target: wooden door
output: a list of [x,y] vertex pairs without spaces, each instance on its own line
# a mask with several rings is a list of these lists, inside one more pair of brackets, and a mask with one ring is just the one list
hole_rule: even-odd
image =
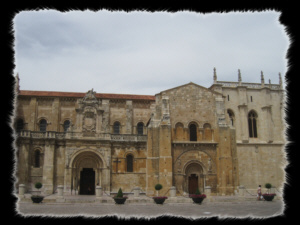
[[195,174],[191,174],[189,178],[189,184],[188,182],[189,188],[188,186],[189,192],[189,194],[195,194],[196,191],[198,187],[198,176]]
[[80,194],[83,195],[94,195],[95,193],[95,171],[91,168],[83,168],[83,169],[80,174]]

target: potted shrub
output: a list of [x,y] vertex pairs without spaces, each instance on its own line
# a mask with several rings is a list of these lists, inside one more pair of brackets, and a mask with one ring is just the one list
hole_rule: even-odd
[[272,186],[270,183],[266,183],[265,185],[265,189],[266,187],[268,191],[266,192],[268,193],[262,194],[263,198],[267,201],[272,201],[276,195],[275,193],[270,193],[270,190]]
[[[44,197],[40,195],[32,195],[31,198],[34,204],[35,203],[41,203],[43,201]],[[35,188],[39,190],[42,186],[42,183],[38,182],[36,183],[35,184]]]
[[121,188],[119,188],[119,190],[116,196],[113,198],[116,204],[124,204],[127,198],[127,196],[123,196],[123,193]]
[[155,187],[156,192],[157,190],[157,196],[153,197],[155,203],[158,204],[163,204],[164,202],[167,198],[168,197],[163,196],[159,196],[159,190],[160,190],[164,187],[160,184],[156,184]]
[[205,194],[201,194],[201,193],[197,187],[196,193],[195,191],[195,194],[192,194],[188,197],[192,198],[193,202],[197,204],[201,204],[204,199],[205,197],[206,199],[206,195]]

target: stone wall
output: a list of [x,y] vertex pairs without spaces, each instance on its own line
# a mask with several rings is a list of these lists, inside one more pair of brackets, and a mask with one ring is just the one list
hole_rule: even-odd
[[282,145],[260,144],[238,144],[237,153],[239,161],[239,181],[241,185],[248,189],[255,189],[258,185],[262,185],[263,188],[266,183],[270,183],[279,189],[279,188],[283,187],[284,177],[285,176],[284,167],[286,164],[284,151]]
[[[268,182],[277,187],[281,186],[284,179],[285,154],[284,150],[283,91],[276,87],[242,84],[223,84],[216,82],[210,89],[191,83],[163,91],[152,98],[148,97],[113,95],[113,98],[96,98],[93,89],[84,95],[76,93],[66,94],[58,94],[38,92],[31,94],[21,94],[18,98],[17,117],[24,120],[24,132],[17,142],[18,150],[18,182],[26,185],[27,191],[32,189],[35,182],[43,182],[45,193],[52,193],[58,185],[64,185],[66,191],[70,191],[74,184],[74,165],[84,165],[84,162],[76,164],[76,160],[82,160],[86,157],[90,159],[102,186],[103,190],[117,192],[120,186],[124,192],[130,192],[135,186],[139,186],[150,195],[155,195],[154,185],[161,183],[164,187],[161,193],[166,193],[171,186],[175,186],[181,192],[188,192],[188,181],[190,174],[197,174],[199,185],[205,192],[205,186],[210,186],[212,195],[232,195],[240,184],[251,189]],[[252,109],[257,115],[257,129],[258,137],[249,138],[248,115]],[[40,168],[33,168],[34,152],[38,148],[41,152]],[[127,171],[125,157],[129,154],[133,156],[133,171]],[[47,121],[47,133],[39,133],[39,122],[42,118]],[[120,134],[113,135],[113,125],[117,120],[121,125]],[[196,140],[190,140],[191,135],[190,124],[196,125]],[[72,121],[70,129],[65,134],[63,125],[66,120]],[[143,123],[143,135],[137,135],[137,123]],[[233,125],[227,111],[233,112]],[[95,162],[92,157],[98,158]]]

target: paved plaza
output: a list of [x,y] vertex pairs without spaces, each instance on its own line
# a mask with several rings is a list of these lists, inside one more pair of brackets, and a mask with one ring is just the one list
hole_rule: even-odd
[[111,217],[116,216],[119,218],[130,218],[147,219],[156,218],[162,216],[168,216],[193,219],[198,219],[210,217],[227,218],[268,218],[283,215],[284,209],[284,204],[282,200],[276,200],[271,202],[265,201],[233,201],[223,202],[221,201],[211,202],[203,200],[205,201],[200,205],[192,203],[165,203],[162,205],[158,205],[152,202],[142,203],[126,203],[123,205],[117,205],[113,203],[90,202],[80,203],[75,203],[67,202],[61,203],[53,202],[49,202],[37,204],[35,203],[22,201],[18,203],[16,210],[18,214],[24,217],[38,215],[36,216],[67,217],[79,216],[88,217]]

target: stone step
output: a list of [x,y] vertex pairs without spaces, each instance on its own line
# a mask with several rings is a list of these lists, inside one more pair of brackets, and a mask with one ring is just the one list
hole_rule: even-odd
[[[83,195],[63,196],[51,195],[45,197],[43,201],[45,203],[73,203],[107,203],[114,204],[113,198],[109,196],[98,197],[94,196],[81,196]],[[210,196],[205,199],[205,202],[210,202],[214,203],[221,202],[231,202],[252,201],[257,201],[256,196],[246,196],[242,197],[236,196]],[[151,203],[155,201],[150,197],[144,196],[140,197],[130,197],[125,201],[128,203]],[[164,203],[193,203],[191,198],[180,196],[175,197],[168,197]],[[31,195],[26,195],[19,200],[25,202],[32,202]],[[280,200],[279,196],[276,196],[274,200]]]

